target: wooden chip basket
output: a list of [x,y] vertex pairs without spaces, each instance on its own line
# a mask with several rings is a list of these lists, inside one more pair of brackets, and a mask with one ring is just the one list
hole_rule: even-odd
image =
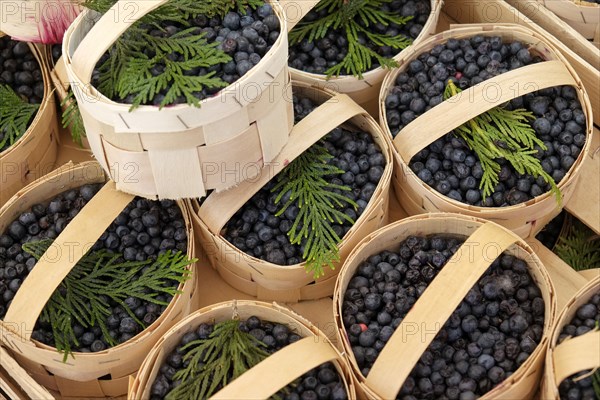
[[[134,22],[168,0],[134,1],[120,0],[100,18],[97,13],[90,10],[83,11],[66,32],[63,43],[63,55],[69,80],[79,104],[90,146],[94,155],[111,179],[115,180],[119,190],[149,198],[179,199],[205,196],[208,189],[224,190],[253,177],[246,172],[255,171],[273,160],[287,142],[293,119],[292,104],[286,96],[286,87],[290,84],[287,66],[287,36],[282,34],[260,62],[246,75],[214,96],[203,100],[199,108],[187,104],[167,107],[141,106],[130,113],[130,104],[116,103],[104,96],[89,83],[95,64],[116,39]],[[286,32],[286,22],[277,1],[269,1],[280,20],[281,31]],[[133,175],[132,179],[117,179],[127,174]],[[135,5],[135,14],[130,12]]]
[[388,197],[389,185],[392,172],[391,153],[388,142],[374,120],[360,107],[347,96],[307,85],[294,83],[294,93],[306,97],[321,105],[296,125],[290,135],[290,142],[272,163],[255,179],[247,181],[232,189],[224,192],[211,194],[200,207],[198,201],[193,201],[193,220],[201,236],[202,244],[208,257],[223,279],[238,290],[264,300],[287,302],[296,302],[300,300],[312,300],[331,296],[338,271],[325,268],[325,275],[315,280],[305,269],[305,263],[288,266],[277,265],[248,255],[240,251],[221,236],[222,230],[233,215],[256,193],[264,186],[290,162],[336,127],[349,122],[348,129],[355,127],[371,133],[386,159],[387,163],[380,181],[364,212],[343,239],[339,247],[341,259],[337,266],[341,264],[352,248],[362,237],[387,223]]
[[[290,68],[292,80],[297,81],[347,94],[374,117],[378,116],[378,97],[382,82],[388,70],[380,67],[363,74],[363,80],[349,75],[342,75],[327,79],[326,75],[305,72],[294,68]],[[313,8],[318,4],[320,0],[279,0],[288,18],[288,32]],[[399,60],[403,53],[411,53],[413,46],[435,33],[443,2],[439,0],[431,0],[431,13],[419,36],[414,40],[413,44],[396,55],[394,59]]]
[[[569,201],[577,183],[582,162],[587,156],[590,146],[593,127],[591,103],[586,91],[576,73],[557,50],[541,35],[521,26],[510,24],[478,24],[456,28],[436,35],[421,43],[399,61],[402,65],[385,77],[380,96],[380,123],[385,132],[392,137],[386,120],[385,98],[394,85],[396,77],[419,55],[452,38],[459,39],[468,38],[478,34],[486,36],[499,36],[506,40],[518,40],[528,45],[530,50],[547,61],[522,67],[487,80],[468,89],[424,113],[403,128],[393,140],[393,150],[395,162],[395,170],[392,182],[399,202],[409,215],[431,212],[454,212],[484,218],[495,222],[513,231],[523,238],[534,236],[561,211],[561,206]],[[503,207],[479,207],[460,202],[442,195],[419,179],[408,166],[408,161],[422,149],[474,117],[514,98],[542,89],[560,85],[572,85],[576,88],[587,123],[586,142],[577,160],[558,185],[563,195],[562,205],[558,204],[553,194],[548,192],[521,204]]]
[[[550,329],[555,319],[556,303],[553,287],[547,272],[531,248],[515,234],[496,224],[482,219],[457,214],[441,213],[432,213],[427,215],[413,216],[389,225],[365,237],[355,248],[347,259],[339,275],[334,294],[334,318],[338,327],[339,340],[352,367],[357,384],[357,391],[370,399],[390,399],[395,398],[409,374],[436,335],[467,293],[476,283],[499,254],[505,251],[526,261],[533,279],[540,289],[545,303],[545,315],[544,332],[541,342],[527,360],[508,378],[482,397],[486,399],[521,399],[532,398],[537,391]],[[468,236],[465,242],[437,275],[411,309],[379,355],[368,376],[363,376],[354,357],[342,320],[342,303],[348,285],[358,267],[370,256],[385,250],[397,250],[399,243],[411,235],[425,235],[442,234]]]
[[280,305],[248,300],[234,300],[205,307],[191,314],[168,331],[156,344],[145,359],[138,374],[130,383],[128,396],[130,400],[150,399],[150,390],[162,364],[171,351],[177,346],[184,334],[196,328],[203,323],[214,323],[236,318],[243,320],[255,316],[263,320],[286,325],[293,331],[304,338],[283,348],[252,368],[210,398],[214,400],[255,399],[266,399],[305,373],[326,362],[333,362],[345,386],[349,399],[356,399],[353,383],[349,377],[349,368],[341,355],[322,332],[310,322],[287,308]]
[[591,1],[579,0],[537,0],[542,4],[578,32],[585,38],[592,41],[598,46],[600,46],[600,4]]
[[[44,96],[36,115],[25,133],[12,146],[0,153],[0,205],[2,205],[20,189],[30,182],[41,177],[53,169],[57,154],[58,129],[55,104],[49,75],[47,61],[41,46],[29,43],[29,47],[39,65],[42,72],[44,83]],[[0,37],[5,35],[0,31]]]
[[587,302],[591,297],[600,292],[600,271],[595,270],[596,276],[580,289],[571,299],[559,315],[551,333],[547,354],[544,377],[542,384],[542,399],[560,399],[558,388],[561,382],[566,378],[576,373],[586,370],[600,368],[600,330],[594,330],[578,337],[566,339],[558,345],[558,339],[564,326],[568,324],[574,317],[579,307]]
[[[145,330],[127,342],[97,353],[75,353],[64,362],[63,357],[56,349],[31,339],[33,327],[45,304],[59,284],[90,247],[134,197],[116,190],[113,182],[109,181],[86,205],[55,240],[50,248],[23,282],[0,324],[0,338],[3,346],[10,350],[12,355],[39,383],[63,396],[99,397],[124,395],[127,390],[128,376],[136,372],[149,349],[170,327],[190,312],[190,301],[195,289],[195,267],[190,265],[190,278],[178,288],[183,292],[175,296],[167,308],[157,320]],[[69,163],[23,189],[0,209],[0,232],[4,232],[12,221],[34,204],[47,202],[51,198],[65,191],[79,187],[85,184],[107,182],[107,177],[98,163],[88,162],[76,165]],[[189,210],[185,202],[179,202],[186,223],[188,239],[188,257],[193,258],[195,251],[194,232],[190,222]]]

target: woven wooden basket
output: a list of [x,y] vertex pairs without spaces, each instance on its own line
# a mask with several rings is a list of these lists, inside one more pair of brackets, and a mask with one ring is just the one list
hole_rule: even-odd
[[[43,307],[56,288],[77,262],[109,225],[134,197],[116,190],[113,182],[109,181],[79,213],[55,240],[52,247],[62,257],[43,257],[23,282],[0,325],[2,344],[7,347],[18,362],[41,384],[65,397],[75,396],[90,397],[119,396],[127,392],[128,375],[135,373],[152,345],[174,324],[190,312],[190,302],[195,286],[195,268],[191,266],[191,278],[179,286],[182,293],[175,296],[167,308],[157,320],[144,331],[125,343],[97,353],[74,353],[65,363],[56,349],[31,339],[32,329]],[[88,162],[76,165],[69,163],[23,189],[0,209],[0,232],[4,232],[10,223],[24,211],[37,203],[42,203],[62,192],[90,183],[107,182],[107,177],[98,163]],[[179,202],[187,226],[188,244],[188,257],[192,258],[194,254],[194,232],[190,223],[188,206],[184,203]]]
[[303,84],[294,84],[294,92],[302,95],[321,105],[294,127],[290,137],[290,142],[269,167],[264,169],[258,178],[244,183],[226,192],[211,194],[201,206],[197,201],[193,200],[193,220],[199,233],[206,252],[212,263],[224,280],[237,289],[263,300],[290,302],[323,298],[332,294],[339,268],[332,270],[325,267],[325,274],[316,280],[305,271],[305,263],[288,266],[277,265],[248,255],[240,251],[221,236],[222,230],[231,217],[257,192],[271,179],[281,171],[286,165],[336,127],[349,121],[349,130],[354,126],[371,133],[386,158],[387,164],[376,190],[363,213],[343,239],[340,245],[341,262],[335,264],[340,265],[353,247],[362,237],[387,223],[388,193],[392,170],[391,150],[388,142],[374,120],[360,107],[346,95],[335,93]]
[[560,344],[557,343],[563,327],[570,322],[575,315],[578,308],[600,291],[600,273],[596,270],[596,276],[591,280],[576,293],[561,312],[551,334],[547,353],[544,378],[542,385],[542,398],[547,399],[560,399],[558,388],[561,382],[566,378],[576,373],[586,370],[600,368],[600,330],[595,330],[574,338],[567,339]]
[[356,398],[353,384],[349,376],[349,369],[344,359],[322,332],[310,322],[292,311],[275,303],[272,304],[247,300],[235,300],[205,307],[191,314],[168,331],[156,344],[145,359],[138,374],[130,383],[128,398],[132,400],[149,399],[152,385],[165,358],[177,346],[183,335],[203,323],[213,323],[235,318],[244,319],[255,316],[263,320],[286,325],[293,331],[304,338],[293,344],[287,346],[270,356],[266,360],[249,370],[212,397],[213,400],[256,399],[266,399],[305,373],[322,364],[329,361],[333,363],[345,385],[349,400]]
[[[290,68],[292,79],[297,81],[347,94],[374,117],[378,116],[378,98],[382,82],[388,70],[380,67],[363,74],[363,79],[359,79],[353,76],[340,76],[327,79],[326,75],[305,72],[294,68]],[[279,0],[288,18],[288,32],[297,23],[313,8],[318,4],[320,0]],[[399,60],[403,53],[411,53],[413,46],[435,33],[443,2],[439,0],[431,0],[431,13],[419,36],[414,40],[413,44],[395,56],[394,59]]]
[[[25,133],[12,146],[0,153],[0,169],[1,173],[0,184],[0,206],[4,203],[20,189],[30,182],[41,177],[52,170],[56,159],[57,151],[58,129],[55,104],[48,72],[48,65],[41,46],[29,43],[29,47],[39,65],[43,75],[44,83],[44,96],[36,115]],[[0,37],[5,35],[0,31]]]
[[[287,142],[293,122],[293,108],[285,95],[289,80],[287,65],[287,36],[282,34],[261,61],[246,75],[214,96],[201,101],[201,107],[180,105],[159,109],[154,106],[141,106],[130,113],[130,105],[114,102],[102,95],[89,83],[95,64],[115,40],[135,21],[168,0],[134,1],[136,11],[134,17],[114,20],[113,15],[121,15],[133,5],[130,0],[120,0],[94,24],[100,15],[90,10],[83,11],[66,32],[63,43],[63,55],[69,80],[78,101],[92,152],[120,190],[149,198],[179,199],[205,196],[209,189],[224,190],[253,177],[246,175],[246,166],[253,165],[252,171],[260,170],[265,163],[271,162]],[[281,31],[285,33],[286,23],[278,2],[269,1],[280,20]],[[134,171],[133,179],[118,179]]]
[[598,46],[600,46],[600,5],[593,2],[581,0],[537,0],[573,28],[588,40],[592,40]]
[[587,120],[586,143],[575,163],[558,185],[563,195],[562,205],[568,202],[577,183],[581,165],[589,151],[593,126],[590,100],[578,76],[560,53],[539,34],[517,25],[482,24],[456,28],[433,36],[415,47],[412,52],[400,60],[401,66],[385,77],[380,96],[380,123],[386,133],[392,137],[386,121],[385,97],[394,84],[396,78],[418,55],[451,38],[461,39],[480,34],[486,36],[499,36],[507,40],[518,40],[529,45],[530,49],[547,61],[523,67],[497,76],[467,89],[454,100],[450,99],[419,116],[398,133],[393,142],[395,161],[395,170],[392,182],[400,204],[411,215],[429,212],[454,212],[483,218],[496,222],[523,237],[533,236],[562,211],[553,194],[549,192],[523,203],[505,207],[479,207],[456,201],[441,194],[419,179],[408,166],[410,159],[421,150],[452,130],[480,114],[511,99],[545,88],[562,85],[574,85]]
[[[544,356],[550,329],[555,319],[556,303],[553,287],[547,272],[531,248],[515,234],[496,224],[482,219],[455,214],[433,213],[427,215],[413,216],[389,225],[365,237],[348,257],[341,271],[334,293],[334,316],[338,329],[339,339],[351,364],[357,384],[357,390],[370,399],[391,399],[396,397],[404,382],[435,336],[465,296],[496,257],[486,256],[490,247],[494,247],[493,255],[505,251],[522,259],[528,263],[530,273],[540,289],[545,303],[545,315],[544,334],[536,349],[515,373],[481,398],[490,399],[531,399],[538,389],[538,383],[542,373]],[[433,280],[411,309],[379,355],[368,376],[363,376],[354,357],[341,317],[343,299],[349,282],[362,262],[372,255],[385,250],[396,249],[399,243],[411,235],[424,235],[428,234],[444,234],[468,236],[467,240]],[[409,324],[418,324],[418,331],[428,334],[406,335],[414,330]]]

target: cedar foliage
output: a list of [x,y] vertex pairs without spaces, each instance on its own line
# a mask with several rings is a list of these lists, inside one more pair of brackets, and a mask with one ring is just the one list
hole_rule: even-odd
[[62,111],[61,121],[63,128],[70,130],[73,141],[83,148],[83,144],[82,140],[86,135],[84,124],[79,108],[72,89],[68,89],[67,96],[62,101],[60,106],[65,108],[63,112]]
[[349,186],[333,184],[326,180],[329,176],[344,173],[344,171],[328,163],[333,157],[322,144],[317,143],[304,152],[287,166],[277,178],[277,182],[271,192],[278,192],[275,203],[283,202],[281,209],[277,212],[277,216],[281,215],[292,205],[298,205],[299,211],[288,234],[291,244],[304,245],[303,258],[306,262],[306,271],[312,273],[316,279],[324,274],[324,265],[334,269],[333,263],[340,260],[338,245],[341,240],[333,228],[333,224],[341,224],[345,221],[355,222],[340,209],[350,206],[356,209],[358,205],[343,193],[351,190]]
[[[64,362],[72,352],[72,347],[79,344],[72,325],[76,323],[85,328],[96,326],[100,327],[103,337],[110,346],[118,344],[110,335],[105,320],[112,312],[109,299],[118,304],[139,324],[145,329],[144,324],[124,302],[125,298],[132,297],[159,305],[169,304],[156,298],[160,293],[174,296],[180,292],[175,283],[181,283],[188,279],[190,272],[186,266],[198,260],[190,260],[180,252],[174,253],[170,251],[158,256],[155,260],[148,260],[141,262],[124,262],[121,255],[102,250],[88,253],[79,261],[60,284],[46,304],[40,316],[40,322],[50,323],[56,348],[62,354]],[[24,251],[40,260],[54,241],[50,239],[26,243],[22,247]]]
[[0,84],[0,131],[4,136],[0,141],[0,151],[13,145],[26,131],[30,122],[39,108],[39,104],[31,104],[22,98],[8,85],[4,84]]
[[[499,182],[498,174],[502,168],[496,159],[504,159],[508,161],[518,174],[529,174],[535,177],[541,176],[551,187],[558,203],[562,200],[561,192],[551,176],[544,171],[539,160],[535,156],[537,150],[533,147],[538,146],[543,150],[547,150],[545,144],[539,139],[528,121],[534,118],[532,113],[522,109],[509,110],[505,105],[500,105],[472,119],[454,130],[455,134],[463,138],[469,147],[477,154],[483,170],[480,187],[484,199],[493,194],[494,188]],[[444,95],[444,101],[462,92],[452,80],[448,80]]]
[[248,333],[239,330],[239,321],[234,319],[221,322],[214,325],[214,329],[208,339],[201,339],[193,341],[183,346],[181,350],[187,352],[183,358],[187,366],[175,373],[174,380],[181,380],[181,384],[168,393],[165,400],[187,400],[206,399],[216,393],[218,388],[223,387],[269,356],[269,354],[265,349],[266,345]]
[[568,220],[564,222],[569,226],[559,237],[554,249],[554,251],[560,258],[577,271],[589,269],[600,268],[600,236],[595,234],[592,230],[579,221],[572,217],[567,216]]

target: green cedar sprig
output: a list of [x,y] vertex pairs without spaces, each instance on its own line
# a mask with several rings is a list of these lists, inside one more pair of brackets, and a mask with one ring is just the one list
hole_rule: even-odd
[[362,79],[362,73],[370,70],[375,59],[383,68],[393,68],[399,66],[395,60],[383,57],[363,43],[359,36],[378,46],[388,46],[394,49],[401,50],[413,43],[411,39],[401,34],[394,36],[373,32],[370,26],[379,23],[385,25],[394,24],[401,26],[407,23],[413,17],[403,17],[389,11],[383,11],[381,7],[393,0],[321,0],[314,10],[316,12],[327,9],[327,13],[324,17],[311,20],[302,20],[295,26],[289,34],[290,45],[296,44],[306,39],[310,42],[325,37],[330,30],[340,30],[345,33],[348,44],[348,51],[343,60],[325,72],[328,77],[344,74],[350,74]]
[[[161,91],[168,90],[159,103],[160,108],[174,103],[177,98],[183,96],[189,105],[200,106],[200,100],[193,94],[205,89],[225,88],[228,84],[212,72],[202,76],[195,72],[199,68],[208,68],[231,61],[231,57],[217,47],[219,43],[206,41],[204,33],[199,34],[197,29],[190,26],[189,19],[202,15],[209,17],[217,15],[224,16],[228,11],[256,8],[263,4],[263,0],[171,0],[138,20],[123,34],[115,42],[108,51],[109,57],[98,67],[99,73],[98,90],[110,98],[131,99],[131,110],[154,99]],[[84,0],[82,5],[103,14],[115,4],[116,0]],[[171,35],[162,27],[166,21],[186,29]],[[163,37],[149,34],[150,29],[164,32]]]
[[[491,195],[499,181],[498,174],[502,167],[496,160],[501,158],[507,160],[520,175],[529,174],[535,177],[541,176],[550,186],[559,204],[562,200],[562,194],[551,176],[545,172],[535,155],[538,151],[533,147],[538,146],[543,150],[547,150],[545,144],[539,139],[528,121],[533,119],[533,114],[523,109],[510,110],[502,106],[498,106],[467,122],[454,130],[454,133],[463,138],[471,149],[475,151],[481,163],[483,174],[480,184],[484,199]],[[448,80],[444,95],[445,100],[463,91],[456,86],[452,80]]]
[[61,102],[60,106],[65,108],[62,114],[61,121],[63,128],[70,130],[73,141],[83,148],[83,144],[82,140],[86,135],[85,129],[82,117],[76,100],[73,91],[69,88],[67,95]]
[[[180,292],[174,282],[182,283],[189,278],[190,273],[187,266],[196,261],[195,259],[190,260],[180,252],[174,253],[170,251],[158,256],[157,259],[140,262],[124,262],[121,255],[103,251],[94,251],[86,254],[68,274],[46,304],[40,316],[40,321],[51,324],[56,349],[63,354],[64,362],[72,352],[72,347],[79,344],[73,329],[74,322],[84,327],[99,326],[106,342],[113,346],[118,344],[110,335],[104,319],[113,312],[109,304],[109,299],[117,303],[138,323],[145,328],[145,324],[137,318],[132,310],[128,308],[124,302],[126,298],[131,297],[161,305],[169,304],[156,298],[160,293],[174,296]],[[51,238],[41,241],[25,243],[22,249],[39,260],[52,244]]]
[[322,144],[318,143],[312,146],[293,161],[278,175],[276,184],[271,192],[279,192],[274,203],[278,204],[283,201],[283,205],[276,215],[281,215],[292,205],[297,205],[299,212],[288,234],[291,244],[304,245],[303,258],[306,262],[306,272],[312,272],[316,279],[324,274],[323,266],[328,266],[333,269],[333,263],[340,260],[338,245],[341,240],[333,228],[332,224],[342,224],[345,220],[353,224],[353,220],[340,209],[350,206],[356,209],[358,205],[343,193],[352,190],[347,186],[330,183],[325,179],[333,175],[345,173],[344,171],[328,163],[333,157]]
[[554,249],[554,251],[560,258],[577,271],[596,268],[600,268],[600,236],[595,234],[592,230],[573,217],[570,222],[570,226],[559,237]]
[[4,84],[0,84],[0,131],[5,135],[0,142],[0,151],[14,144],[26,131],[30,122],[39,108],[39,104],[31,104],[23,99],[8,85]]
[[165,400],[187,400],[206,399],[213,395],[219,387],[223,387],[269,356],[268,352],[264,349],[266,345],[248,333],[239,330],[239,320],[228,320],[214,325],[214,329],[208,339],[201,339],[193,341],[183,346],[181,350],[187,352],[183,358],[189,364],[175,374],[174,381],[181,380],[181,384],[168,393]]

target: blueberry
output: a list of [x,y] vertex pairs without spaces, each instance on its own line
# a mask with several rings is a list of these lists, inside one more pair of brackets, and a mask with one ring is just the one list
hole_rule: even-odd
[[241,76],[245,75],[253,67],[253,63],[247,60],[240,60],[237,65],[236,69],[237,73]]
[[16,221],[15,221],[10,224],[10,225],[8,229],[8,233],[15,241],[19,241],[23,239],[27,234],[27,230],[20,222]]
[[128,333],[130,334],[135,333],[139,330],[138,325],[134,320],[134,319],[130,317],[126,317],[121,320],[119,327],[119,332],[124,333]]
[[590,303],[587,303],[577,309],[577,317],[583,320],[588,319],[592,319],[596,317],[598,313],[599,312],[594,304]]
[[84,200],[88,201],[92,199],[96,193],[97,192],[97,188],[92,185],[83,185],[80,189],[80,194]]

